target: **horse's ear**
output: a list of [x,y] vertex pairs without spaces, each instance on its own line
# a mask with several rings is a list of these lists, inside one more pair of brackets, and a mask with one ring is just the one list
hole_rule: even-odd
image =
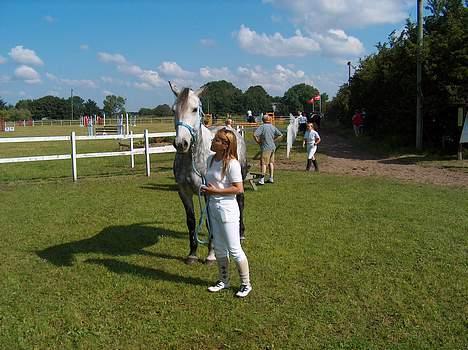
[[198,97],[203,93],[206,88],[206,85],[199,88],[199,89],[195,91],[195,93]]
[[180,91],[174,83],[171,83],[171,81],[168,81],[169,85],[171,89],[177,98],[180,93]]

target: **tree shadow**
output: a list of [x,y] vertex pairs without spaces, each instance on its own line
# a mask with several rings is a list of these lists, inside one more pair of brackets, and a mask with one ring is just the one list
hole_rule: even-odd
[[140,188],[152,190],[161,191],[177,192],[178,191],[178,187],[177,184],[147,184],[145,185],[140,187]]
[[111,226],[104,229],[94,236],[90,238],[49,247],[35,253],[41,258],[57,266],[72,266],[75,260],[75,254],[102,253],[117,256],[123,256],[136,254],[150,256],[157,256],[156,254],[144,250],[144,248],[151,246],[157,243],[161,237],[169,236],[177,238],[182,238],[186,239],[187,235],[183,233],[156,227],[147,226],[144,222],[127,226]]
[[113,259],[89,259],[84,262],[91,264],[100,265],[106,267],[110,271],[119,274],[129,274],[155,280],[163,280],[171,282],[204,286],[206,286],[209,282],[198,278],[183,276],[179,274],[174,274],[158,269],[144,267]]
[[428,157],[419,155],[404,155],[406,156],[402,156],[394,158],[379,160],[379,163],[387,164],[404,165],[415,165],[422,161],[428,161]]

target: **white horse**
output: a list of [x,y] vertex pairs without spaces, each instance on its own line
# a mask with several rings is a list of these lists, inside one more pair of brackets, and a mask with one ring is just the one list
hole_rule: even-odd
[[[198,260],[197,253],[198,241],[195,233],[196,223],[193,201],[193,195],[199,195],[200,187],[203,183],[207,168],[207,157],[214,152],[210,150],[212,138],[220,127],[208,129],[203,123],[203,114],[201,102],[199,97],[205,88],[201,88],[196,91],[186,88],[179,90],[173,83],[168,82],[176,98],[174,106],[176,136],[173,144],[177,151],[175,157],[173,169],[175,178],[178,185],[178,192],[184,206],[186,214],[186,221],[189,233],[190,251],[186,261],[190,265]],[[247,173],[246,148],[244,140],[238,133],[233,130],[237,138],[237,150],[244,180]],[[240,238],[244,239],[243,209],[244,205],[244,195],[240,193],[237,197],[240,211]],[[209,251],[205,262],[210,263],[216,261],[211,239],[209,245]]]

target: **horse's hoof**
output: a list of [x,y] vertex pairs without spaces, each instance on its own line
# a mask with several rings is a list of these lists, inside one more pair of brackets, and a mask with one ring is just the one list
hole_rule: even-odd
[[205,264],[208,266],[214,265],[216,263],[216,259],[208,259],[208,257],[205,261]]
[[191,265],[197,263],[198,261],[198,257],[194,256],[189,256],[185,259],[185,263],[188,265]]

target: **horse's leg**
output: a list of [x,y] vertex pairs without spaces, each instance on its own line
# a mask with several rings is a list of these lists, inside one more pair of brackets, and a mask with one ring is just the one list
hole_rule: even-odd
[[240,239],[241,241],[245,239],[245,226],[243,220],[244,200],[244,194],[242,193],[235,196],[238,203],[240,215],[239,223],[239,227]]
[[192,195],[191,193],[187,193],[179,189],[178,193],[183,203],[185,209],[186,215],[186,222],[189,233],[190,249],[189,255],[187,256],[186,261],[187,264],[192,264],[197,262],[198,258],[196,253],[197,251],[198,243],[195,237],[195,228],[196,226],[194,209]]
[[[213,265],[216,260],[216,258],[214,250],[214,245],[212,237],[212,233],[210,224],[209,219],[209,209],[207,206],[206,211],[207,209],[206,225],[208,233],[209,238],[208,245],[208,255],[206,259],[206,264],[209,265]],[[207,203],[207,200],[205,196],[205,203]]]

